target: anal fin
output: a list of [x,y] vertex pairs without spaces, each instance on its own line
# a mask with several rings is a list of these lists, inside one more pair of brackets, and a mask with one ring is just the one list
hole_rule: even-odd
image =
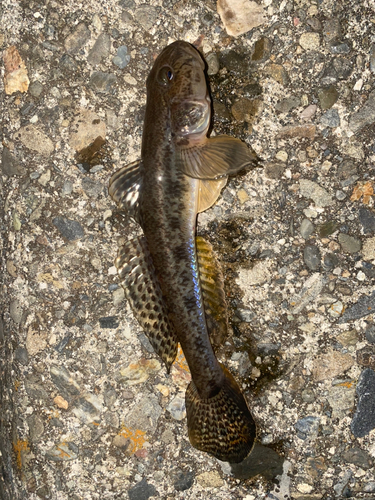
[[177,342],[174,329],[169,320],[163,300],[162,294],[147,245],[146,239],[142,236],[129,241],[120,248],[115,263],[127,298],[138,322],[144,330],[157,354],[161,357],[166,365],[168,373],[177,353]]
[[196,239],[196,247],[200,281],[201,285],[204,308],[206,319],[207,327],[211,342],[214,347],[222,345],[227,334],[228,328],[227,307],[224,290],[224,280],[220,265],[215,255],[211,244],[203,238],[198,236]]
[[123,167],[117,171],[111,176],[109,184],[109,194],[121,209],[125,210],[131,217],[138,221],[139,210],[138,205],[139,193],[141,182],[140,163],[142,161],[138,160]]

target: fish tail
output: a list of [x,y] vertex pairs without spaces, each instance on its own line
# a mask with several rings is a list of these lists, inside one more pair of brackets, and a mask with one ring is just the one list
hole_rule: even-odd
[[195,448],[208,453],[223,461],[238,463],[244,460],[252,449],[256,435],[256,426],[238,385],[234,378],[226,368],[222,366],[224,373],[224,382],[217,394],[210,398],[206,399],[201,398],[193,381],[189,385],[186,392],[187,424],[190,442]]

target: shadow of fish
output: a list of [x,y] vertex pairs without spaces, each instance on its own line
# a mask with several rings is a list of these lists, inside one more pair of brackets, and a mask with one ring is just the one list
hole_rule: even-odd
[[141,159],[120,169],[111,177],[109,192],[118,205],[139,223],[144,235],[126,243],[119,250],[116,264],[123,286],[136,318],[147,334],[155,350],[163,360],[169,370],[176,356],[178,343],[180,343],[193,378],[186,391],[187,424],[190,442],[193,446],[222,460],[237,463],[243,460],[252,449],[256,431],[255,424],[238,385],[227,369],[217,361],[209,337],[219,337],[227,331],[227,320],[222,274],[209,243],[202,238],[195,238],[197,213],[202,212],[214,204],[226,182],[228,176],[254,164],[256,157],[242,141],[223,135],[207,138],[211,117],[211,104],[204,71],[205,65],[200,53],[187,42],[178,41],[166,47],[157,58],[147,80],[147,101],[142,143]]

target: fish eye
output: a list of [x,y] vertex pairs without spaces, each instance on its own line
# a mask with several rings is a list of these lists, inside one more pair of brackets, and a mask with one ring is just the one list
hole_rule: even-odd
[[160,69],[158,77],[159,77],[159,81],[163,84],[169,84],[172,80],[174,76],[172,69],[168,66],[165,66]]

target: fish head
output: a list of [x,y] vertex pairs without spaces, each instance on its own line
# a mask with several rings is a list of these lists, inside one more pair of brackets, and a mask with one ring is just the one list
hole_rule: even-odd
[[211,114],[211,101],[208,90],[205,73],[205,63],[197,49],[185,41],[177,41],[166,47],[157,58],[149,75],[147,81],[148,99],[155,99],[169,110],[170,121],[172,130],[172,136],[188,141],[205,137],[210,124]]

